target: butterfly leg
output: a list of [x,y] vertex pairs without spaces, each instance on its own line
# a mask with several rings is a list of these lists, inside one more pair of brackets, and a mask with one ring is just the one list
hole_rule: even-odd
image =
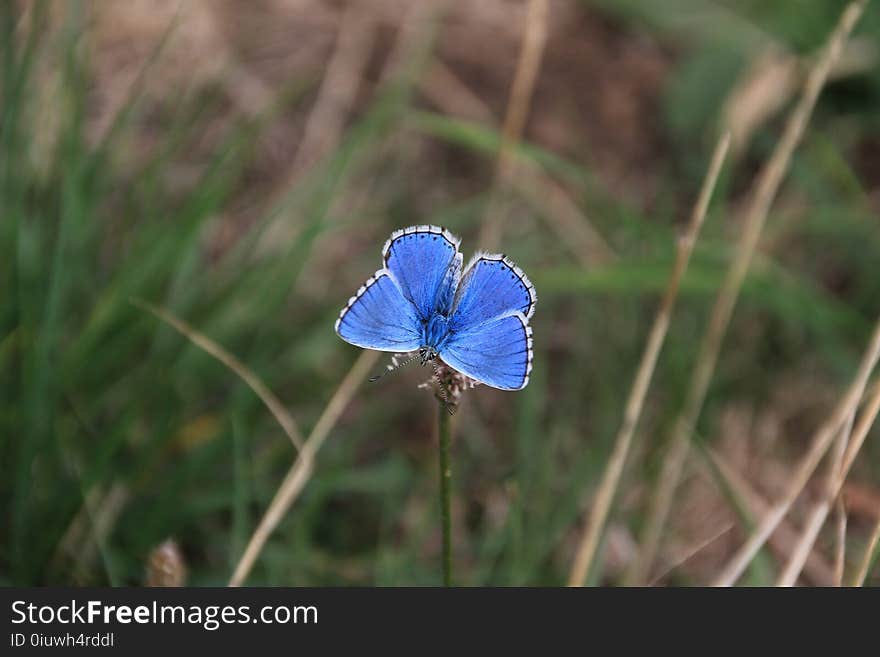
[[450,400],[450,394],[442,376],[440,367],[432,359],[431,363],[434,369],[434,379],[437,385],[437,391],[444,406],[444,407],[450,415],[454,415],[457,408],[457,402]]

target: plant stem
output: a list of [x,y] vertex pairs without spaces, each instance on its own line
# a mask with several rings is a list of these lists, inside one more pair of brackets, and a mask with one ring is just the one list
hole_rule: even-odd
[[450,450],[450,416],[444,403],[440,402],[438,406],[439,462],[440,494],[441,521],[442,527],[442,554],[443,582],[444,586],[451,586],[452,582],[451,526],[451,470],[449,454]]
[[[640,549],[624,580],[626,584],[637,585],[645,582],[652,566],[688,455],[693,434],[702,413],[732,316],[755,254],[770,210],[791,163],[792,156],[801,139],[832,66],[838,58],[867,1],[857,0],[848,5],[831,34],[824,49],[808,73],[800,99],[790,114],[778,143],[757,177],[753,194],[743,218],[743,230],[738,247],[715,301],[706,331],[703,335],[682,410],[673,425],[672,434],[663,462],[657,488],[653,493]],[[755,534],[748,545],[748,553],[744,550],[725,572],[726,580],[735,580],[751,560],[754,552],[765,540]],[[782,521],[782,508],[778,507],[765,517],[764,531]],[[843,421],[831,429],[836,433]]]

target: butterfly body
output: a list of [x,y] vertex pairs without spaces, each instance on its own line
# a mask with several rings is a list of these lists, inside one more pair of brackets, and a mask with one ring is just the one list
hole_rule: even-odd
[[434,313],[425,323],[422,340],[422,346],[431,348],[439,352],[445,343],[449,336],[449,321],[448,317],[440,313]]
[[435,226],[415,226],[395,231],[382,250],[383,266],[351,298],[336,322],[336,331],[347,342],[361,347],[391,352],[418,351],[423,365],[438,357],[451,367],[473,379],[501,389],[516,390],[527,386],[532,364],[532,333],[529,324],[536,300],[534,287],[522,271],[503,255],[478,253],[467,267],[462,270],[462,256],[458,249],[460,240],[445,229]]

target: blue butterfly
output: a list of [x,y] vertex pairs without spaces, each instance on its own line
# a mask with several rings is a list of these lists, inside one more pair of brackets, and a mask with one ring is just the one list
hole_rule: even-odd
[[342,339],[356,346],[387,352],[417,351],[423,366],[438,358],[462,374],[493,387],[506,390],[520,390],[528,384],[533,355],[532,330],[528,323],[535,310],[536,291],[524,272],[504,255],[477,253],[462,273],[462,255],[458,250],[460,239],[442,227],[423,225],[396,230],[382,248],[383,266],[349,300],[336,322],[335,330]]

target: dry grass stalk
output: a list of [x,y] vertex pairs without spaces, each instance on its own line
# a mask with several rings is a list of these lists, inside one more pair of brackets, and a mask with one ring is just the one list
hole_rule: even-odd
[[864,482],[847,481],[842,492],[845,500],[845,504],[848,515],[866,518],[870,523],[880,519],[880,488],[870,483]]
[[[399,23],[394,45],[379,77],[381,85],[398,76],[411,78],[413,60],[425,54],[425,44],[434,41],[433,28],[449,10],[450,0],[411,0],[398,10],[393,10],[388,21]],[[415,85],[415,79],[410,80]]]
[[809,73],[800,99],[787,121],[781,139],[759,175],[754,195],[745,215],[743,233],[733,262],[723,282],[711,314],[708,328],[702,339],[683,410],[674,425],[669,451],[665,457],[657,490],[646,527],[642,548],[626,580],[631,584],[644,581],[654,559],[688,452],[691,438],[713,376],[722,344],[738,297],[752,260],[771,205],[776,196],[794,151],[802,136],[819,94],[853,27],[864,9],[866,0],[857,0],[848,5],[830,36],[826,47]]
[[828,498],[836,500],[838,519],[837,539],[838,543],[837,562],[837,581],[839,586],[842,581],[844,566],[846,523],[846,512],[842,497],[842,490],[854,461],[877,417],[880,412],[880,380],[875,385],[850,442],[842,459],[835,484],[829,488]]
[[354,105],[364,71],[373,45],[375,30],[370,13],[358,3],[353,3],[343,12],[333,55],[329,61],[317,97],[307,119],[302,137],[285,188],[294,183],[301,173],[307,170],[328,153],[332,152],[340,142],[346,121]]
[[[91,566],[96,556],[100,557],[107,574],[111,575],[105,546],[107,538],[112,532],[121,514],[131,497],[129,489],[122,483],[116,482],[106,491],[97,484],[84,493],[83,503],[59,542],[51,561],[50,570],[63,567],[78,572],[86,572]],[[81,465],[71,453],[67,457],[82,482]]]
[[[800,551],[808,553],[812,548],[822,524],[835,501],[838,512],[836,582],[842,582],[844,562],[846,515],[840,497],[842,488],[855,457],[864,442],[880,410],[880,381],[875,386],[865,409],[853,434],[851,445],[852,451],[838,441],[838,449],[832,464],[825,495],[816,506],[816,511],[810,521],[815,524],[815,528],[809,527],[812,531],[805,530],[799,546]],[[791,579],[784,581],[782,585],[792,586],[798,573],[795,572]],[[850,430],[845,430],[848,437]],[[849,421],[850,426],[852,421],[852,415]]]
[[733,523],[728,523],[723,527],[712,535],[686,551],[680,556],[672,560],[666,569],[652,579],[649,585],[656,586],[677,569],[689,562],[697,556],[703,551],[725,536],[737,526]]
[[801,538],[777,581],[777,586],[789,587],[794,586],[815,541],[830,512],[835,499],[832,494],[840,470],[854,420],[854,415],[850,415],[841,431],[835,444],[829,468],[826,485],[826,493],[814,506],[805,524]]
[[578,586],[583,584],[594,561],[609,513],[620,482],[649,386],[667,333],[679,288],[708,209],[709,203],[730,143],[730,134],[725,132],[719,139],[714,149],[706,176],[685,233],[678,243],[677,255],[667,287],[659,306],[626,405],[622,424],[615,440],[615,445],[598,489],[586,529],[578,548],[568,581],[569,586]]
[[783,587],[790,587],[795,585],[806,561],[811,553],[812,547],[830,511],[830,505],[824,500],[814,507],[803,527],[802,532],[795,543],[784,568],[777,580],[776,586]]
[[[717,452],[710,450],[707,454],[714,464],[717,472],[723,479],[725,484],[740,502],[750,517],[757,518],[764,516],[769,511],[770,505],[765,498],[754,489],[748,480]],[[808,555],[804,568],[804,574],[813,585],[830,586],[834,581],[834,568],[819,553],[813,552]],[[770,546],[774,554],[780,561],[792,553],[799,540],[799,531],[789,523],[783,522],[769,539]]]
[[521,166],[510,183],[514,190],[519,194],[539,213],[546,217],[564,245],[577,257],[581,265],[587,268],[612,262],[616,259],[616,254],[573,200],[563,186],[539,171],[537,167],[529,163],[521,162]]
[[448,114],[462,118],[487,124],[495,123],[491,109],[461,78],[444,63],[438,60],[433,63],[426,75],[422,77],[419,83],[421,91],[427,100]]
[[354,364],[335,392],[300,451],[253,534],[229,581],[229,586],[239,586],[244,582],[269,537],[296,499],[311,475],[315,456],[363,380],[370,373],[378,358],[379,352],[364,350]]
[[[281,178],[268,207],[278,207],[298,182],[340,144],[347,120],[353,109],[373,44],[376,28],[367,11],[355,2],[343,12],[333,53],[326,67],[317,97],[305,123],[304,130],[293,161],[286,175]],[[300,229],[286,225],[291,219],[282,215],[271,220],[260,239],[257,251],[261,253],[271,251],[279,244],[289,243],[292,230],[294,234]]]
[[[76,574],[87,574],[99,557],[109,579],[113,580],[107,549],[107,540],[131,497],[130,491],[124,484],[116,482],[106,492],[96,485],[85,494],[82,507],[76,515],[59,543],[52,558],[50,569],[62,567]],[[81,467],[74,458],[70,457],[75,469],[79,472]]]
[[529,0],[525,21],[522,44],[502,130],[502,138],[497,160],[495,185],[489,203],[480,238],[480,244],[487,250],[495,250],[500,242],[502,217],[504,208],[501,197],[513,175],[516,163],[515,150],[522,136],[526,121],[532,96],[543,56],[547,36],[548,0]]
[[859,569],[852,583],[853,587],[862,587],[867,579],[874,556],[880,541],[880,519],[878,519],[865,550]]
[[[785,489],[783,497],[764,516],[750,537],[722,571],[715,583],[716,586],[732,586],[767,539],[778,526],[808,482],[814,471],[851,414],[855,412],[868,378],[880,357],[880,319],[878,319],[870,342],[854,379],[843,398],[839,402],[830,417],[813,435],[808,452],[802,459]],[[844,458],[839,477],[833,491],[836,496],[880,408],[880,383],[874,385],[868,407],[863,410]]]
[[846,555],[847,515],[842,495],[838,495],[835,507],[835,515],[837,520],[836,529],[836,545],[834,565],[834,586],[841,587],[843,583]]
[[142,300],[134,299],[132,303],[154,315],[171,326],[198,347],[218,360],[241,378],[264,403],[276,419],[295,447],[299,450],[303,448],[303,440],[296,423],[293,418],[280,401],[271,391],[253,372],[234,356],[218,344],[166,310],[162,309]]
[[302,442],[292,418],[273,394],[245,366],[215,343],[166,311],[142,301],[133,301],[136,305],[147,310],[168,323],[198,346],[217,358],[235,372],[258,394],[299,449],[296,459],[252,536],[240,560],[230,581],[231,586],[239,586],[248,575],[269,536],[293,503],[310,476],[315,456],[361,382],[366,377],[378,358],[378,352],[364,351],[339,386],[306,441]]
[[[563,187],[530,162],[520,158],[517,164],[517,175],[512,176],[508,183],[527,202],[546,219],[550,226],[560,237],[561,244],[570,250],[584,267],[607,263],[617,258],[615,253]],[[490,125],[494,123],[491,110],[457,75],[441,62],[436,62],[420,84],[426,98],[437,107],[448,114],[474,120]]]
[[844,484],[847,476],[880,410],[880,380],[878,380],[870,391],[867,403],[854,430],[846,450],[835,487],[831,491],[834,496],[838,495]]
[[[375,12],[364,8],[363,3],[353,3],[343,11],[334,52],[326,68],[317,99],[308,118],[303,138],[297,150],[295,161],[276,186],[272,198],[266,205],[272,208],[270,218],[259,239],[256,250],[258,254],[272,253],[301,234],[302,223],[296,214],[284,210],[292,187],[320,169],[320,165],[342,140],[346,122],[353,113],[372,51],[382,20]],[[388,21],[398,24],[397,36],[380,75],[378,87],[389,84],[397,77],[406,78],[414,58],[420,57],[425,50],[425,43],[431,39],[431,29],[439,14],[445,9],[446,0],[412,0],[400,15],[387,16]],[[356,205],[371,197],[369,187],[333,197],[326,215],[334,215],[347,200]],[[370,157],[380,161],[397,146],[393,138],[376,148]],[[307,293],[307,284],[303,277],[296,282],[296,293]],[[335,25],[335,17],[326,29]],[[352,209],[346,205],[346,215]]]
[[[756,131],[782,110],[797,91],[807,69],[807,64],[803,58],[782,49],[774,42],[757,52],[752,62],[728,97],[722,112],[725,122],[732,134],[732,152],[735,157],[742,153]],[[878,58],[877,46],[869,38],[851,39],[829,72],[829,79],[833,80],[866,73],[874,69]]]

